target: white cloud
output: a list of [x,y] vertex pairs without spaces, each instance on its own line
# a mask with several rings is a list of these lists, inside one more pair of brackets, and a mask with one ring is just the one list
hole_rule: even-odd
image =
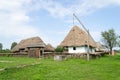
[[[9,37],[11,37],[15,39],[26,37],[40,35],[39,31],[34,25],[34,27],[29,24],[30,20],[31,22],[31,17],[27,15],[29,14],[29,13],[34,11],[35,10],[44,10],[48,11],[49,14],[55,17],[64,18],[66,16],[70,16],[74,13],[75,13],[80,16],[88,15],[88,14],[93,12],[98,9],[111,5],[120,5],[120,0],[75,0],[73,4],[70,0],[65,2],[71,2],[70,5],[68,5],[63,2],[60,1],[62,0],[0,0],[0,36],[3,36],[1,37],[9,40]],[[2,41],[1,38],[0,41]]]
[[10,14],[11,16],[10,17],[12,21],[20,22],[24,22],[29,21],[29,16],[26,16],[25,13],[19,12],[15,12]]
[[17,40],[18,42],[21,39],[28,37],[34,36],[38,36],[39,34],[39,33],[38,29],[30,25],[29,26],[30,16],[29,18],[28,14],[30,10],[29,8],[28,10],[28,5],[29,7],[32,0],[0,0],[0,35],[2,38],[0,40],[5,46],[6,47],[8,48],[11,44],[5,44],[8,43],[12,43],[10,42],[12,38],[13,41]]
[[[53,16],[55,17],[65,17],[65,16],[71,16],[73,13],[79,14],[79,16],[84,16],[84,15],[88,15],[90,13],[94,12],[96,10],[110,5],[120,5],[120,0],[75,0],[74,3],[70,5],[68,5],[71,1],[68,1],[69,3],[68,4],[65,4],[64,2],[63,3],[61,1],[54,1],[54,0],[50,0],[48,1],[48,0],[39,0],[39,4],[36,5],[36,8],[40,9],[38,7],[42,8],[43,9],[47,11]],[[41,5],[40,7],[39,5]],[[66,5],[68,5],[67,7]],[[38,2],[37,3],[38,3]]]
[[[22,11],[22,6],[23,8],[22,4],[24,3],[24,0],[23,1],[23,2],[19,0],[13,0],[13,3],[12,2],[12,1],[6,0],[2,0],[2,4],[3,3],[1,7],[0,8],[1,9],[0,12],[0,35],[5,37],[8,36],[18,36],[20,37],[24,35],[25,36],[30,36],[32,34],[36,34],[38,32],[36,28],[35,30],[35,28],[30,26],[27,22],[28,22],[30,18],[31,17],[27,16],[27,11],[24,11],[24,8]],[[15,11],[14,8],[17,8]],[[10,4],[11,2],[12,4]]]

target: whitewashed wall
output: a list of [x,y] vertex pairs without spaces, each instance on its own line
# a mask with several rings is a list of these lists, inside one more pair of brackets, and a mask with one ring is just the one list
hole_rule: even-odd
[[[87,47],[83,46],[79,47],[76,47],[76,50],[73,50],[73,47],[68,47],[68,52],[71,53],[87,53]],[[94,48],[90,48],[90,53],[94,53],[95,51],[95,49]]]
[[84,47],[76,47],[76,50],[73,50],[73,47],[68,47],[68,52],[71,53],[83,53],[87,52],[87,49]]

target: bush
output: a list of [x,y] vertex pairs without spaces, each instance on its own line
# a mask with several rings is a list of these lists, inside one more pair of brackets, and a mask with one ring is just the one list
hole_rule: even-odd
[[63,47],[58,46],[55,50],[55,52],[63,52]]
[[0,50],[0,53],[11,53],[11,50],[7,49],[3,50]]

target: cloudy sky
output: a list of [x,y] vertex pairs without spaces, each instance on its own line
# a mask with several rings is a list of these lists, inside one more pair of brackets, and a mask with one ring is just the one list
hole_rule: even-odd
[[[18,42],[23,39],[25,39],[30,37],[39,36],[47,45],[47,43],[51,43],[54,47],[58,45],[64,38],[68,32],[73,26],[73,13],[75,13],[82,22],[87,29],[88,29],[95,40],[96,41],[101,41],[101,31],[104,31],[112,28],[115,29],[116,32],[119,36],[120,34],[120,0],[0,0],[0,43],[2,43],[4,48],[10,48],[12,42]],[[74,25],[78,25],[80,28],[81,26],[75,19],[74,23],[75,21]]]

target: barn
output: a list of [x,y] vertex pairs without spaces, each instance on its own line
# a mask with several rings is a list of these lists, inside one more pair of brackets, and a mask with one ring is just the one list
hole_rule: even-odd
[[89,51],[90,53],[94,53],[95,51],[96,44],[94,40],[91,36],[90,34],[89,37],[88,36],[87,32],[77,26],[73,26],[73,27],[69,32],[68,34],[60,44],[60,46],[62,46],[63,47],[65,52],[72,53],[87,53],[88,50],[87,43],[88,38],[89,38]]
[[13,53],[22,54],[28,54],[29,57],[41,57],[44,53],[44,49],[46,46],[46,45],[42,40],[40,37],[31,37],[33,38],[28,38],[20,41],[20,43],[15,46],[12,50]]

